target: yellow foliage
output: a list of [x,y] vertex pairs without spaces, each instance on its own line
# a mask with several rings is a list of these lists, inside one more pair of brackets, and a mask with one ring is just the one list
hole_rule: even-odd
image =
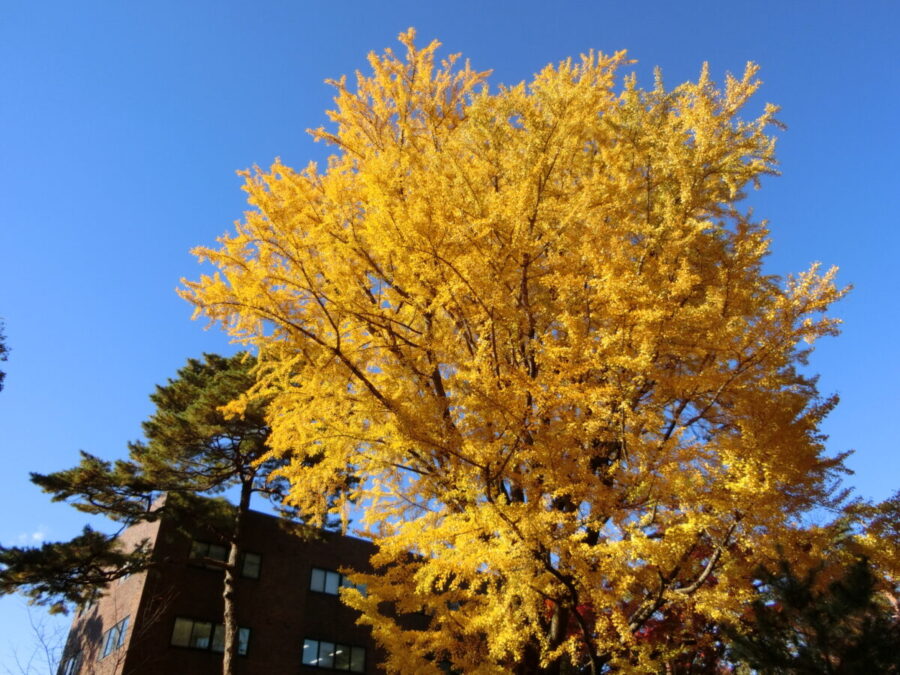
[[[626,665],[629,672],[651,672],[660,653],[640,630],[659,612],[689,611],[715,619],[733,617],[749,594],[749,570],[797,547],[793,533],[798,515],[828,499],[827,478],[841,468],[840,459],[826,459],[819,424],[834,402],[820,399],[813,381],[795,370],[815,338],[836,332],[837,321],[822,314],[843,292],[817,267],[786,281],[762,273],[769,231],[738,207],[744,190],[774,171],[774,105],[747,122],[739,112],[758,87],[754,64],[718,89],[704,67],[697,82],[642,91],[631,76],[615,84],[626,54],[591,54],[544,68],[530,83],[489,91],[484,73],[435,56],[437,42],[418,50],[411,31],[400,36],[407,55],[370,55],[371,76],[358,74],[356,89],[338,79],[333,131],[311,132],[338,149],[323,171],[313,164],[299,172],[281,164],[245,174],[251,210],[218,247],[195,250],[218,269],[181,292],[204,315],[259,351],[261,390],[271,396],[272,453],[290,457],[291,502],[310,518],[322,520],[330,491],[344,489],[348,472],[361,478],[343,497],[365,507],[365,527],[381,548],[374,561],[384,573],[363,578],[369,594],[346,593],[388,651],[388,669],[404,673],[438,672],[441,661],[470,674],[543,667],[558,659]],[[398,613],[427,617],[427,629],[397,621]]]

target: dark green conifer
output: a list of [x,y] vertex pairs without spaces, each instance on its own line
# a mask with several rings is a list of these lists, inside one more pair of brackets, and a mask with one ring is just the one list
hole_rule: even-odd
[[[110,463],[83,451],[80,463],[74,468],[46,475],[32,474],[32,481],[51,494],[54,501],[65,501],[84,512],[106,516],[124,527],[166,515],[179,521],[186,513],[218,533],[230,552],[224,564],[225,648],[222,671],[230,674],[238,643],[234,601],[241,529],[253,494],[258,492],[280,503],[285,483],[271,475],[282,459],[263,460],[269,428],[265,420],[265,400],[250,400],[241,416],[227,415],[221,408],[247,393],[253,385],[255,358],[242,352],[229,358],[207,353],[202,360],[192,359],[166,384],[157,387],[151,398],[157,409],[143,425],[145,440],[129,443],[129,459]],[[39,548],[0,547],[0,593],[23,592],[35,602],[61,610],[68,603],[83,603],[97,598],[107,582],[145,568],[152,563],[145,543],[130,551],[122,549],[115,535],[104,535],[88,528],[81,535],[67,542],[49,543]],[[193,497],[215,495],[233,486],[239,490],[238,504],[233,507],[222,500],[202,501]]]
[[763,675],[848,675],[860,673],[883,674],[900,672],[900,626],[893,616],[868,561],[858,557],[839,577],[824,585],[817,582],[826,571],[822,565],[802,576],[796,575],[787,562],[782,561],[774,572],[763,568],[758,574],[760,594],[752,606],[751,618],[743,629],[731,633],[731,657]]

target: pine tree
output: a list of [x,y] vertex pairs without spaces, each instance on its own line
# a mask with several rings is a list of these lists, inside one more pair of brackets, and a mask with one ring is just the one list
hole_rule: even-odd
[[237,485],[239,495],[230,530],[224,533],[229,547],[228,558],[224,565],[224,638],[223,673],[232,673],[238,647],[238,628],[234,601],[240,555],[240,536],[253,493],[259,493],[280,502],[283,496],[284,481],[275,477],[274,471],[284,463],[274,458],[264,459],[269,429],[265,416],[265,402],[260,400],[246,400],[240,415],[224,412],[223,407],[245,396],[255,383],[251,370],[255,362],[249,355],[241,353],[229,358],[207,353],[203,361],[192,359],[178,373],[178,377],[157,388],[151,399],[156,405],[155,413],[143,425],[145,440],[129,444],[130,455],[145,477],[160,490],[201,494],[215,494]]
[[115,537],[98,532],[86,526],[81,534],[66,542],[48,542],[37,548],[0,547],[0,595],[18,592],[26,595],[34,604],[48,605],[51,613],[65,612],[67,604],[84,605],[95,600],[109,582],[144,569],[149,565],[151,552],[144,543],[133,550],[123,550],[116,544]]
[[868,559],[858,558],[848,566],[829,570],[823,563],[802,575],[795,573],[789,561],[782,560],[774,570],[760,569],[757,576],[759,594],[751,606],[748,620],[739,630],[731,629],[731,658],[747,665],[763,675],[853,675],[859,673],[900,673],[900,621],[891,615],[891,609],[879,587]]
[[[157,409],[143,425],[145,440],[129,443],[129,459],[110,463],[84,452],[77,467],[48,475],[32,474],[32,481],[54,496],[53,501],[67,501],[83,512],[103,515],[125,526],[166,516],[179,520],[198,518],[218,530],[229,549],[224,568],[223,586],[225,638],[223,673],[232,673],[238,646],[238,629],[235,613],[234,594],[240,556],[240,534],[253,494],[260,493],[280,504],[286,483],[275,474],[284,461],[266,457],[269,428],[264,416],[266,400],[247,395],[256,382],[252,372],[256,359],[242,352],[229,358],[207,353],[202,360],[192,359],[167,384],[158,386],[150,397]],[[143,545],[132,551],[121,551],[114,535],[104,535],[89,529],[69,542],[47,544],[39,549],[0,548],[0,592],[23,591],[37,602],[48,603],[58,610],[68,602],[82,603],[102,593],[105,583],[150,565],[149,551]],[[220,501],[197,501],[195,495],[216,495],[233,486],[239,490],[238,504],[232,507]],[[240,411],[226,412],[225,407],[241,399]],[[164,493],[167,497],[162,507],[157,499]]]

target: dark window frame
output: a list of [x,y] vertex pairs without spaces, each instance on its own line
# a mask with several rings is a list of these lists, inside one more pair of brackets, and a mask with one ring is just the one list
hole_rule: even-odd
[[[169,646],[182,649],[189,649],[195,651],[204,651],[219,654],[224,653],[224,624],[208,620],[176,615],[170,637]],[[176,632],[179,621],[190,622],[191,625],[188,638],[189,644],[194,633],[194,627],[198,624],[206,624],[210,626],[206,646],[199,646],[188,644],[179,644],[175,642]],[[252,631],[250,627],[238,626],[238,655],[244,657],[248,656]],[[222,649],[216,648],[216,635],[220,629],[222,633]],[[242,631],[246,631],[246,638],[243,651],[241,651],[241,641],[240,636]]]
[[[222,571],[228,566],[229,546],[222,544],[192,538],[189,559],[189,563],[194,566],[217,571]],[[257,580],[261,577],[262,559],[262,554],[252,551],[241,551],[237,567],[238,576],[242,578]],[[256,576],[246,573],[246,567],[247,556],[255,556],[258,560]],[[222,549],[222,557],[215,555],[210,555],[213,547]]]
[[63,663],[60,671],[60,675],[77,675],[81,669],[83,657],[83,652],[79,650],[67,658]]
[[[222,544],[196,539],[192,539],[189,560],[193,565],[215,570],[223,570],[228,560],[228,547]],[[221,557],[210,554],[212,547],[221,548],[223,552]]]
[[[340,672],[366,673],[367,651],[366,647],[359,645],[352,645],[342,642],[306,637],[301,644],[301,662],[304,666]],[[347,657],[346,667],[339,666],[334,663],[334,658],[340,647],[346,649]],[[327,665],[319,665],[325,657],[322,653],[322,645],[332,645],[332,650],[328,657],[331,661],[326,661]],[[307,645],[314,645],[315,653],[315,661],[311,662],[306,660],[306,653]],[[361,665],[355,658],[361,654]],[[358,665],[357,669],[353,668],[354,664]]]
[[[354,585],[347,576],[335,570],[313,566],[310,570],[309,590],[315,593],[337,597],[340,595],[340,588],[355,588],[365,595],[367,591],[364,585]],[[331,592],[327,590],[328,586],[328,575],[337,576],[337,580],[336,592]],[[324,574],[321,589],[314,587],[314,577],[316,572],[320,572]]]
[[[262,555],[252,551],[241,552],[239,564],[239,574],[241,578],[259,580],[261,576],[262,564]],[[256,574],[255,576],[246,573],[246,568],[247,556],[255,556],[258,560]]]

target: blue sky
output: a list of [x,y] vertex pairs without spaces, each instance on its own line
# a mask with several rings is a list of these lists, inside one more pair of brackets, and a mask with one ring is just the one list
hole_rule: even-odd
[[[771,273],[799,272],[815,261],[841,266],[840,280],[856,289],[834,312],[845,320],[843,336],[822,342],[811,359],[823,392],[840,394],[842,401],[825,426],[831,452],[855,448],[849,481],[863,496],[882,500],[897,488],[900,469],[894,428],[900,411],[900,366],[896,357],[900,282],[895,269],[899,238],[894,203],[898,190],[900,76],[897,64],[900,5],[893,1],[697,2],[336,2],[267,1],[47,2],[0,2],[0,194],[0,308],[11,352],[0,402],[0,542],[8,545],[71,537],[85,521],[79,513],[50,501],[28,482],[28,471],[48,472],[75,464],[79,448],[110,458],[123,455],[126,441],[140,437],[140,423],[151,411],[148,394],[193,355],[234,350],[221,333],[190,321],[190,308],[173,293],[179,279],[200,274],[189,248],[214,242],[246,209],[236,171],[280,157],[291,166],[324,159],[328,148],[312,143],[304,129],[326,124],[333,91],[322,80],[366,68],[366,53],[395,45],[398,32],[415,25],[421,44],[438,37],[447,53],[462,52],[478,70],[493,69],[492,83],[518,83],[548,63],[592,49],[630,51],[640,80],[649,85],[653,66],[660,65],[670,86],[695,77],[706,60],[717,80],[752,60],[761,64],[764,87],[755,104],[778,103],[788,130],[778,135],[782,177],[769,179],[751,199],[758,216],[772,221]],[[30,637],[20,600],[0,599],[0,666],[11,664],[10,643],[26,654]]]

